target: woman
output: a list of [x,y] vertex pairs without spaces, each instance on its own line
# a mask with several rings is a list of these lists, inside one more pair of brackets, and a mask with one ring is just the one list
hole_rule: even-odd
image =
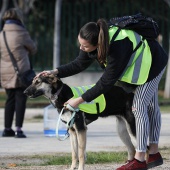
[[[30,69],[30,63],[28,54],[30,53],[34,54],[36,52],[37,48],[35,44],[31,38],[23,23],[23,18],[22,14],[20,10],[15,8],[11,8],[5,12],[3,17],[4,25],[2,32],[0,34],[0,40],[1,62],[1,86],[5,89],[7,96],[5,107],[5,114],[4,116],[5,120],[4,124],[5,128],[2,134],[3,137],[10,137],[14,136],[17,138],[25,138],[26,136],[21,129],[23,125],[24,118],[26,106],[27,97],[22,92],[26,89],[20,83],[19,81],[9,54],[4,41],[3,32],[5,32],[8,45],[16,61],[18,66],[21,73],[26,71]],[[16,113],[16,133],[12,128],[12,124],[15,111]]]
[[[148,167],[161,165],[163,162],[162,158],[158,150],[158,146],[161,123],[161,117],[158,102],[158,84],[164,72],[167,63],[168,57],[156,40],[149,40],[151,41],[144,40],[143,44],[139,47],[135,54],[133,62],[131,64],[131,57],[136,45],[133,38],[135,33],[129,30],[121,30],[115,41],[109,44],[113,36],[118,29],[115,27],[108,28],[106,21],[104,19],[100,19],[96,22],[89,22],[82,27],[79,33],[78,38],[80,45],[80,51],[79,55],[75,60],[68,64],[61,66],[54,70],[41,72],[39,75],[49,74],[52,73],[57,75],[61,78],[67,77],[78,73],[84,70],[92,64],[96,60],[104,68],[104,72],[102,76],[98,81],[95,86],[90,89],[81,96],[75,99],[70,99],[67,103],[76,108],[84,101],[89,102],[100,95],[100,94],[108,92],[111,87],[118,81],[129,86],[136,86],[134,93],[134,97],[132,109],[136,120],[137,144],[136,153],[134,159],[129,161],[124,165],[116,170],[140,170],[140,169],[144,170]],[[149,144],[150,148],[149,155],[148,165],[145,160],[145,155],[147,147],[147,140],[149,136]],[[141,41],[142,37],[138,35]],[[136,60],[140,57],[141,60]],[[136,64],[139,61],[141,63]],[[137,67],[134,67],[135,63]]]

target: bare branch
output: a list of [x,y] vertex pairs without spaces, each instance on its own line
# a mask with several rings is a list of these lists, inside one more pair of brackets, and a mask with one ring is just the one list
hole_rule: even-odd
[[13,0],[13,3],[15,8],[19,8],[18,4],[16,0]]
[[13,3],[16,8],[18,8],[22,9],[22,10],[25,15],[29,13],[30,10],[34,8],[34,2],[37,0],[20,0],[16,1],[18,0],[13,0]]

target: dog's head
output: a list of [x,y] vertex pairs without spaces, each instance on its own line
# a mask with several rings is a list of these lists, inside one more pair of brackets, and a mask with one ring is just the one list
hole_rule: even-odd
[[39,77],[35,77],[32,82],[32,84],[24,91],[24,95],[25,94],[30,98],[35,98],[43,95],[47,98],[50,99],[53,95],[53,93],[54,95],[61,84],[62,83],[60,79],[54,75],[52,74],[50,74],[48,75],[43,76],[41,74]]

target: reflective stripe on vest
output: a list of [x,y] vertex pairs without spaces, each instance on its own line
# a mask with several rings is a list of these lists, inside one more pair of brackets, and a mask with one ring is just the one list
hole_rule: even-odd
[[[133,44],[133,50],[135,49],[138,44],[142,41],[142,45],[133,53],[127,65],[119,79],[122,81],[132,84],[136,84],[139,85],[144,84],[147,80],[149,73],[149,72],[151,65],[152,59],[150,49],[148,44],[146,40],[142,40],[142,36],[141,36],[135,32],[130,30],[126,30],[122,29],[116,38],[115,41],[124,39],[128,37],[129,39]],[[117,29],[119,28],[115,27],[111,27],[109,30],[110,42]]]
[[[97,114],[99,111],[99,113],[103,112],[106,106],[106,103],[104,95],[103,94],[99,96],[95,99],[90,102],[83,102],[83,103],[79,105],[79,108],[80,110],[90,114]],[[74,96],[72,97],[75,98],[82,96],[82,94],[86,92],[86,91],[94,86],[95,85],[91,85],[87,86],[83,86],[75,87],[71,87],[71,89],[73,93]],[[100,107],[98,108],[97,109],[97,104]]]

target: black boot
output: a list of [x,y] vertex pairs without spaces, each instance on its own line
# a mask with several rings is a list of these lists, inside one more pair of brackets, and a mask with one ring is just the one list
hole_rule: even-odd
[[11,129],[7,130],[8,129],[4,129],[3,134],[2,132],[2,137],[14,137],[15,136],[15,132]]
[[26,136],[23,132],[22,130],[18,130],[20,131],[16,131],[15,134],[15,138],[26,138]]

